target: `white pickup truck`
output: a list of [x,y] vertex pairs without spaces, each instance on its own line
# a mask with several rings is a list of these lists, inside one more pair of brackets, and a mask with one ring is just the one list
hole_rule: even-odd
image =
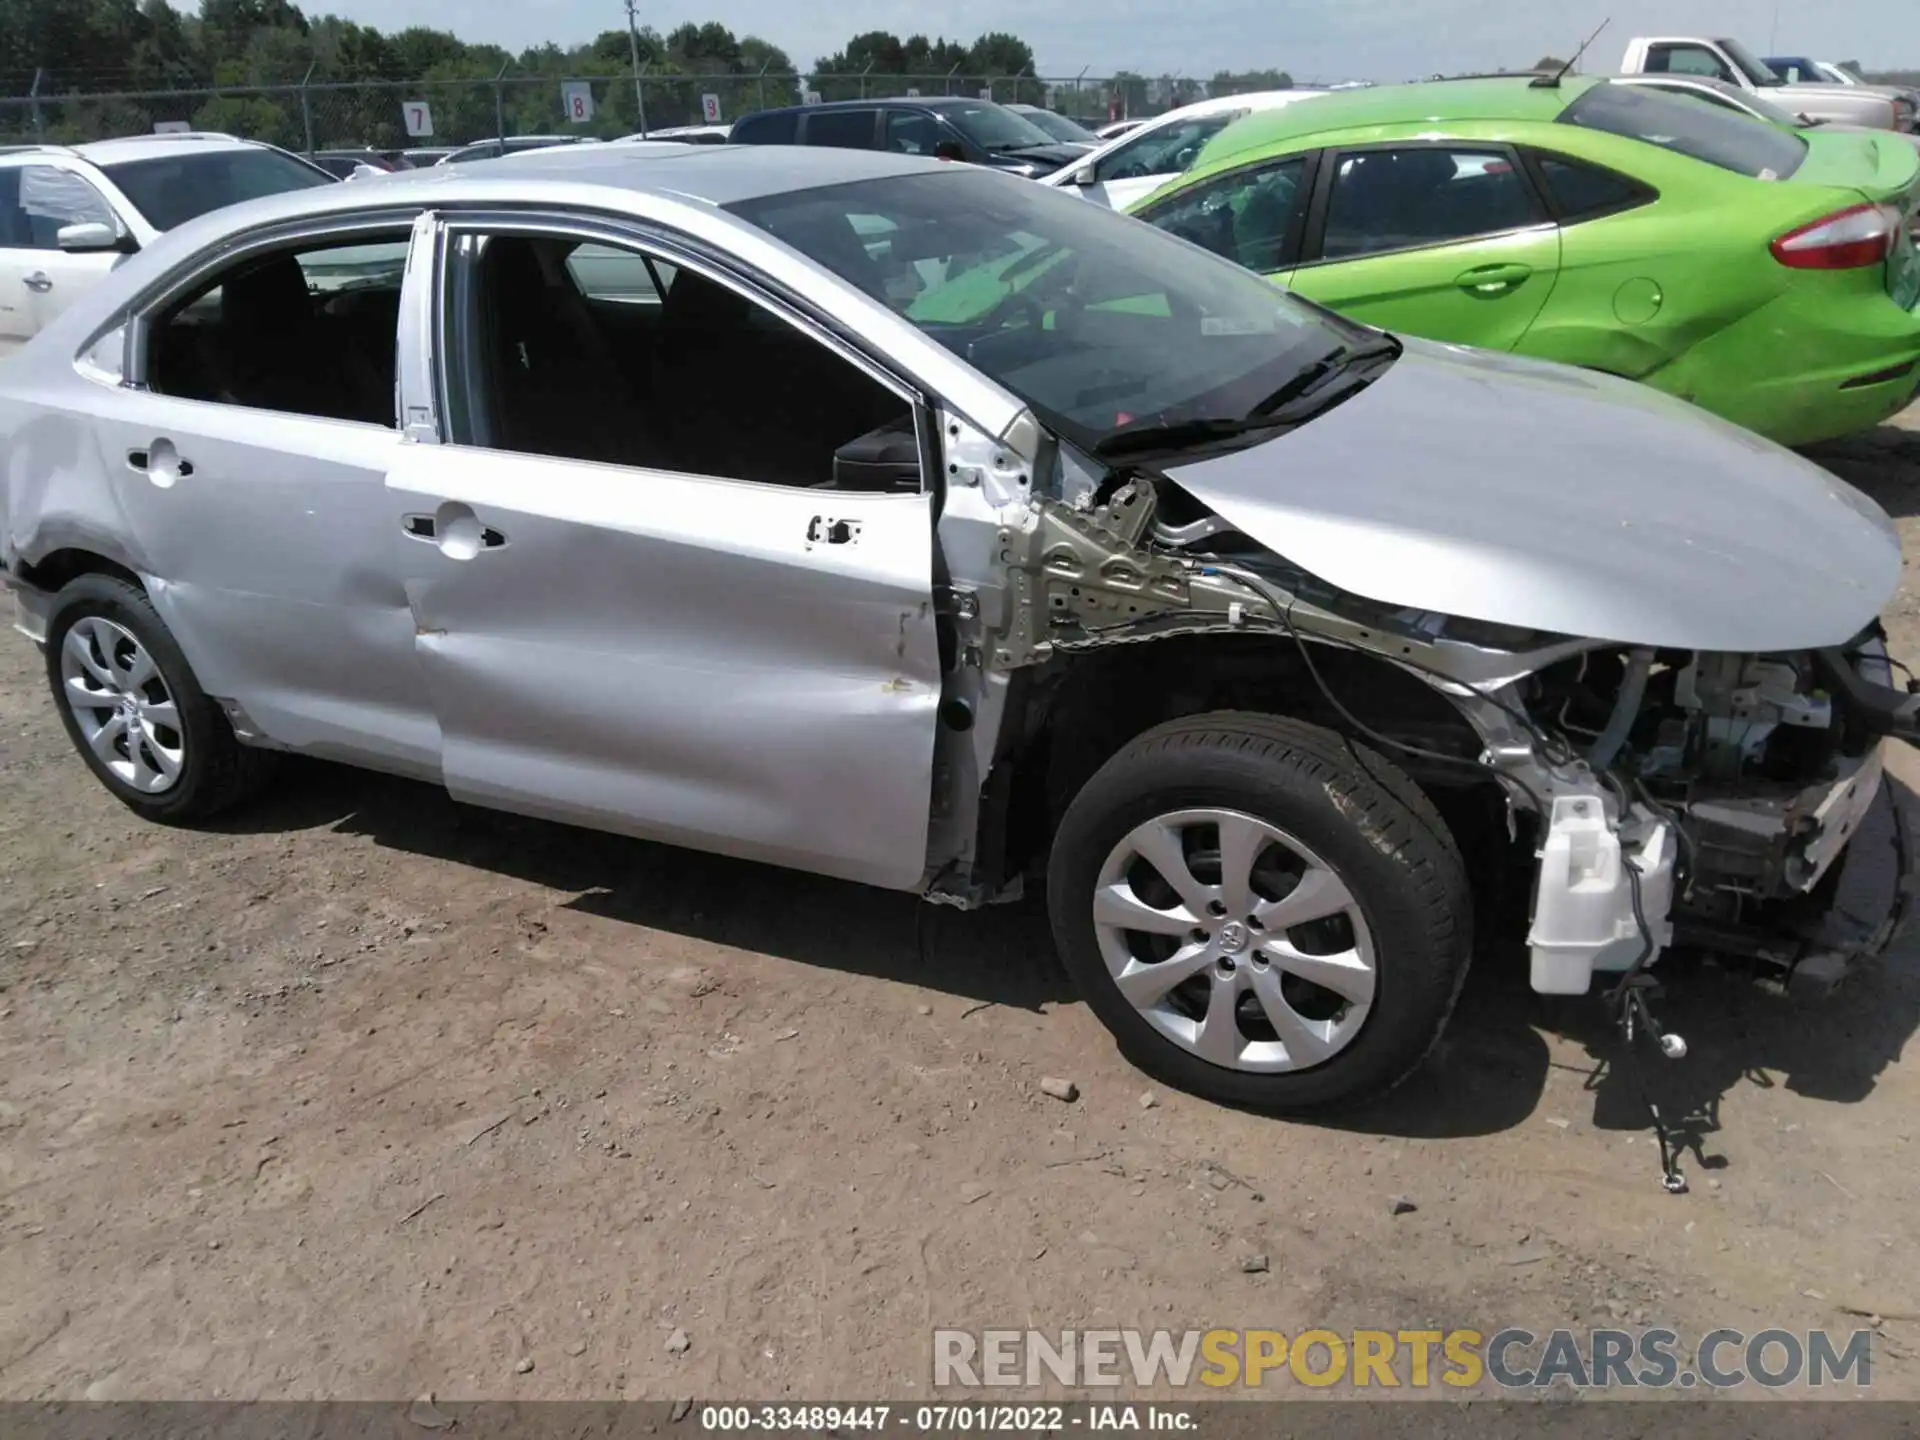
[[1806,121],[1826,121],[1907,132],[1920,128],[1913,101],[1897,88],[1863,85],[1789,84],[1736,40],[1689,37],[1637,37],[1629,42],[1620,69],[1621,74],[1675,74],[1714,77],[1766,98]]

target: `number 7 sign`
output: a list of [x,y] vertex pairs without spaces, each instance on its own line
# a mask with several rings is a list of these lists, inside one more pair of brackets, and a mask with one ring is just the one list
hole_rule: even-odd
[[431,138],[434,133],[430,107],[426,100],[410,100],[403,103],[403,118],[407,135],[412,138]]

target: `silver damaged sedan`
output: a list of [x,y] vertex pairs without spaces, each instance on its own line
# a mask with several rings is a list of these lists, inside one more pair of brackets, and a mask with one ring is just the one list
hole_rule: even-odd
[[1915,698],[1894,686],[1876,618],[1902,563],[1887,516],[1829,473],[1686,405],[1607,377],[1385,335],[1338,318],[1178,239],[1058,192],[973,168],[834,149],[594,146],[310,190],[220,211],[159,238],[0,370],[0,561],[79,757],[117,798],[153,822],[191,824],[258,791],[287,750],[431,780],[460,800],[980,905],[1043,884],[1061,959],[1130,1057],[1175,1084],[1234,1103],[1300,1110],[1378,1092],[1407,1076],[1434,1043],[1503,892],[1538,991],[1625,993],[1670,947],[1717,947],[1817,989],[1886,943],[1896,898],[1836,905],[1861,851],[1898,840],[1881,793],[1882,744],[1915,737]]

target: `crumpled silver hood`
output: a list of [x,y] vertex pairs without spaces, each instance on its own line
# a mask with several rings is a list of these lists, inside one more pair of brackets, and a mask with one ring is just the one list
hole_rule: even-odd
[[1408,339],[1404,355],[1360,395],[1269,443],[1166,471],[1190,494],[1275,553],[1341,589],[1387,604],[1634,645],[1725,651],[1778,651],[1838,644],[1872,620],[1898,583],[1902,556],[1892,522],[1872,500],[1811,462],[1695,407],[1624,380],[1499,354]]

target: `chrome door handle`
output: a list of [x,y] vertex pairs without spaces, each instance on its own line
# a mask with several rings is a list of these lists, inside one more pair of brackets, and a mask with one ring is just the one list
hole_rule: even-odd
[[34,272],[24,277],[23,283],[27,289],[40,293],[49,292],[53,287],[53,280],[44,272]]
[[504,547],[508,538],[495,528],[481,524],[469,507],[451,501],[437,513],[412,513],[401,516],[401,528],[407,537],[435,545],[451,558],[465,560],[482,550]]
[[1485,298],[1493,298],[1512,292],[1533,275],[1532,266],[1516,263],[1486,265],[1468,270],[1456,277],[1456,283],[1463,291]]
[[194,475],[194,465],[178,453],[172,442],[163,438],[154,440],[149,448],[130,449],[125,456],[130,469],[144,473],[159,488],[168,488],[178,480]]

